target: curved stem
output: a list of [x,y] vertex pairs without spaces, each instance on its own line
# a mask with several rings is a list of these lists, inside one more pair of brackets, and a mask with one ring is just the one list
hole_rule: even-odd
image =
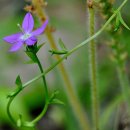
[[37,117],[32,121],[30,122],[33,124],[34,124],[40,120],[45,114],[48,108],[48,103],[46,103],[43,110],[42,111],[38,117]]
[[[82,107],[79,100],[78,99],[73,88],[74,88],[72,84],[68,74],[66,70],[65,66],[62,62],[59,66],[60,73],[62,78],[65,85],[65,89],[69,103],[70,103],[70,107],[71,106],[77,121],[78,121],[79,125],[80,126],[82,130],[89,130],[89,124],[87,120],[86,116],[83,109],[82,108]],[[38,19],[39,17],[42,24],[46,18],[47,18],[45,13],[43,9],[42,8],[41,3],[37,0],[32,0],[32,4],[33,4],[37,13]],[[52,49],[57,50],[57,48],[56,43],[52,34],[50,30],[50,28],[51,27],[47,26],[45,33]],[[59,55],[55,55],[54,57],[56,60],[60,60],[61,57]],[[43,3],[44,5],[44,0]]]
[[30,84],[39,79],[43,76],[47,74],[49,72],[60,63],[74,52],[89,42],[94,39],[101,34],[104,30],[115,17],[116,15],[122,8],[126,3],[128,0],[124,0],[122,4],[120,6],[108,20],[100,30],[91,37],[81,43],[71,50],[65,55],[55,63],[51,66],[43,73],[37,76],[31,80],[27,82],[24,84],[23,83],[22,89],[19,90],[13,97],[9,99],[9,101],[7,105],[7,112],[12,121],[15,122],[12,120],[14,120],[12,116],[11,117],[10,108],[11,104],[15,97],[25,88]]
[[[45,89],[45,97],[47,103],[48,101],[48,97],[49,99],[48,94],[48,90],[46,80],[45,75],[42,76],[42,77]],[[36,54],[34,54],[37,60],[37,63],[42,74],[43,73],[45,72],[44,71],[40,62]]]
[[[89,62],[90,72],[91,88],[91,94],[92,108],[93,126],[93,130],[99,130],[99,110],[98,97],[98,93],[97,88],[98,90],[97,83],[97,67],[96,52],[96,44],[94,40],[92,40],[90,41],[89,50]],[[89,17],[89,30],[90,36],[93,36],[94,35],[95,25],[95,12],[93,6],[93,0],[88,0]]]
[[[45,75],[42,76],[42,77],[45,89],[45,105],[42,111],[35,119],[30,122],[22,121],[22,125],[25,126],[26,126],[27,123],[30,124],[28,123],[33,124],[34,124],[40,120],[45,114],[47,110],[49,103],[48,91],[47,86]],[[14,124],[18,124],[17,123],[13,117],[10,111],[10,107],[12,102],[14,99],[23,89],[20,89],[18,92],[17,91],[13,97],[10,97],[9,101],[7,105],[7,113],[9,117]],[[43,72],[44,74],[44,71],[40,62],[36,54],[34,53],[33,53],[37,61],[37,63],[42,74]]]
[[11,97],[7,105],[7,113],[9,117],[14,124],[16,124],[16,123],[12,115],[11,114],[10,110],[10,106],[14,98],[15,97]]
[[[42,77],[45,89],[45,105],[41,113],[32,121],[30,122],[34,124],[37,122],[43,117],[47,110],[49,101],[48,92],[48,90],[46,80],[45,75],[42,76]],[[33,55],[36,57],[37,63],[42,74],[43,73],[45,72],[44,71],[40,62],[39,59],[36,54]]]
[[128,0],[125,0],[114,13],[107,21],[97,33],[96,33],[91,37],[82,42],[74,48],[71,50],[60,59],[51,66],[46,70],[45,71],[44,73],[39,75],[31,80],[27,82],[23,85],[23,88],[27,86],[33,82],[41,78],[41,77],[49,72],[55,67],[59,64],[65,59],[80,48],[87,44],[88,46],[87,42],[88,43],[92,40],[99,36],[105,29],[109,24],[115,17],[117,14],[122,8],[126,3]]

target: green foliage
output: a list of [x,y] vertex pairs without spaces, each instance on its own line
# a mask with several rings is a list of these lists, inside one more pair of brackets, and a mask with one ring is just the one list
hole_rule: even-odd
[[[99,90],[101,102],[101,128],[104,129],[109,130],[109,127],[105,128],[107,127],[111,119],[111,115],[115,116],[114,109],[120,104],[121,100],[121,96],[114,97],[120,93],[120,90],[115,67],[113,64],[108,58],[107,54],[112,54],[108,49],[104,51],[104,47],[101,43],[98,49],[99,55],[98,60],[99,58],[99,67],[100,65],[99,72]],[[57,0],[53,1],[49,0],[48,2],[49,6],[48,5],[48,10],[50,9],[51,20],[50,21],[56,28],[62,32],[60,38],[62,34],[67,38],[65,40],[69,43],[76,43],[86,38],[86,29],[85,24],[82,24],[85,16],[80,6],[79,1],[74,1],[69,3],[70,5],[67,9],[71,12],[75,12],[77,19],[80,19],[80,21],[76,21],[72,16],[64,11],[64,7],[66,10],[66,6],[68,1],[61,2]],[[86,52],[87,48],[88,47],[84,48],[76,53],[75,60],[71,62],[71,66],[67,65],[72,68],[68,68],[71,79],[75,85],[75,89],[79,95],[81,103],[84,105],[85,111],[91,111],[90,93],[89,86],[88,72],[89,72],[88,68],[86,65],[88,61],[86,57],[87,53]],[[18,126],[21,126],[22,122],[22,118],[30,119],[30,111],[31,111],[39,107],[44,105],[45,101],[43,97],[44,95],[39,92],[44,91],[40,88],[39,90],[39,84],[36,82],[33,87],[31,87],[23,92],[22,94],[18,96],[15,102],[11,108],[13,115],[16,117]],[[16,67],[16,63],[19,63],[20,61],[25,59],[24,55],[20,54],[9,54],[4,52],[6,51],[2,48],[0,53],[1,65],[2,71],[0,75],[1,80],[0,95],[0,120],[1,124],[7,122],[10,126],[11,124],[6,114],[5,110],[7,101],[6,96],[3,100],[3,95],[7,94],[9,90],[5,90],[8,88],[3,86],[9,82],[5,80],[8,78],[10,84],[8,86],[12,83],[13,73],[9,71]],[[53,76],[47,77],[48,81],[50,85],[50,90],[60,88],[60,92],[61,98],[57,97],[59,96],[53,92],[50,98],[50,103],[63,104],[66,104],[65,107],[61,108],[63,111],[64,117],[61,117],[61,123],[57,124],[60,125],[68,130],[78,130],[81,128],[77,128],[78,123],[77,123],[75,118],[72,114],[72,110],[68,107],[67,100],[63,102],[59,100],[66,96],[62,87],[61,86],[59,79],[56,75],[57,71],[54,71]],[[122,17],[120,12],[117,14],[115,26],[117,32],[121,25],[128,29],[123,31],[120,36],[115,37],[119,39],[120,43],[126,45],[126,50],[130,57],[130,36],[129,38],[130,33],[128,32],[130,23],[129,18],[130,20],[129,12],[129,8],[128,3],[126,10],[123,12],[122,10]],[[2,31],[0,34],[1,40],[6,34],[13,33],[16,29],[16,25],[13,24],[20,21],[18,17],[4,19],[0,21],[0,27]],[[59,50],[50,50],[51,54],[60,55],[64,55],[68,53],[68,49],[66,49],[65,44],[69,47],[76,46],[72,44],[68,45],[63,43],[64,42],[60,39],[58,44],[60,48]],[[8,97],[13,97],[22,87],[22,82],[20,76],[18,76],[15,82],[17,86],[15,90],[10,93]],[[108,2],[110,1],[102,0],[100,1],[108,4],[104,8],[104,14],[106,14],[108,19],[112,12],[111,7],[114,5]],[[26,53],[30,60],[28,63],[36,63],[35,57],[29,49]],[[53,108],[53,104],[52,104],[45,118],[45,119],[49,117]],[[39,52],[39,51],[44,44],[40,44],[35,50],[35,53]],[[26,122],[26,126],[32,127],[33,125]],[[105,39],[102,43],[106,42],[106,34],[103,39]],[[18,117],[18,113],[22,113],[23,117],[20,116]],[[22,74],[23,80],[25,79],[26,75]],[[17,70],[21,72],[26,72],[26,70]],[[52,8],[54,3],[57,9]],[[9,76],[12,75],[12,77],[6,77],[6,72]],[[67,33],[61,29],[68,30]],[[127,68],[127,71],[129,75],[129,68]],[[53,82],[57,79],[58,83]],[[107,16],[107,11],[110,13]],[[129,62],[127,62],[128,67],[129,67]],[[128,26],[125,22],[127,20]],[[57,111],[57,114],[61,115]],[[20,128],[24,130],[26,128]],[[71,16],[73,19],[70,20]],[[42,57],[44,55],[39,55]],[[47,59],[49,57],[44,57]],[[7,68],[10,66],[9,70]],[[28,76],[31,78],[31,75]],[[63,2],[65,5],[63,6]],[[91,118],[89,114],[89,118]],[[19,128],[16,129],[19,130]]]
[[54,91],[51,96],[49,100],[49,103],[52,104],[56,104],[65,105],[64,102],[59,99],[56,98],[56,97],[59,92],[58,91]]
[[116,26],[114,31],[117,31],[120,27],[120,25],[123,25],[126,29],[130,30],[130,29],[126,23],[124,21],[122,17],[120,12],[118,12],[116,19]]
[[20,76],[18,75],[16,79],[15,84],[19,87],[17,88],[22,89],[22,82]]
[[62,50],[49,50],[49,51],[52,55],[56,54],[54,55],[63,55],[68,53],[68,51],[65,45],[61,39],[59,39],[59,42],[58,42],[61,49]]

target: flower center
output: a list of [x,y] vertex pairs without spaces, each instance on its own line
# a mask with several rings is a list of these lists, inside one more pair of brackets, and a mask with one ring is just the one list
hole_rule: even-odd
[[26,40],[31,37],[31,34],[27,33],[26,33],[20,37],[20,39],[25,41]]

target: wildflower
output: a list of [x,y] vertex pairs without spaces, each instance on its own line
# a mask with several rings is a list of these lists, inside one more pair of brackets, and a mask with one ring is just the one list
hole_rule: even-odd
[[27,13],[24,18],[22,25],[22,27],[20,27],[22,32],[21,32],[14,34],[13,34],[9,36],[4,37],[3,40],[11,44],[12,44],[12,45],[9,51],[12,52],[14,52],[18,50],[22,47],[23,44],[26,44],[27,46],[31,46],[35,44],[37,41],[36,35],[37,36],[43,33],[48,23],[48,20],[45,21],[43,25],[39,28],[33,31],[34,23],[33,17],[32,17],[31,13]]

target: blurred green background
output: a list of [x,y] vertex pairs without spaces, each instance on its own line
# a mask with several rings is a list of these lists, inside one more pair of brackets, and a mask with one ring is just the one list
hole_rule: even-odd
[[[14,89],[15,87],[14,83],[17,75],[21,76],[23,82],[26,82],[39,74],[39,71],[36,65],[29,65],[24,63],[29,59],[24,52],[24,48],[18,52],[14,53],[9,53],[8,50],[10,45],[6,43],[2,40],[3,37],[20,31],[17,26],[17,22],[21,24],[23,18],[26,13],[23,9],[27,2],[20,0],[0,0],[0,44],[1,42],[0,51],[0,130],[20,130],[20,129],[13,126],[8,117],[7,118],[6,107],[7,101],[6,97],[8,93]],[[86,9],[86,4],[85,0],[47,0],[48,4],[46,12],[49,17],[49,22],[56,30],[54,34],[55,39],[57,42],[60,37],[69,49],[74,47],[88,37],[88,15]],[[64,85],[56,67],[56,68],[47,75],[47,81],[49,88],[50,93],[55,90],[59,90],[58,98],[67,104],[65,106],[59,105],[51,105],[48,110],[46,115],[37,125],[38,130],[78,130],[80,129],[74,115],[73,114],[65,93]],[[99,76],[98,74],[99,88],[99,96],[101,108],[101,115],[104,114],[105,108],[107,108],[108,104],[115,100],[116,96],[120,94],[120,89],[118,81],[118,77],[116,73],[115,65],[109,58],[110,50],[104,43],[107,38],[105,39],[106,34],[105,34],[96,39],[98,45],[97,49],[98,53],[98,68]],[[91,110],[90,89],[89,76],[88,53],[88,47],[84,46],[66,60],[64,62],[73,85],[76,92],[81,102],[84,109],[90,120],[91,120]],[[22,114],[24,119],[31,119],[38,115],[41,111],[43,107],[44,103],[44,96],[42,92],[43,87],[40,79],[38,81],[32,84],[27,88],[17,97],[12,105],[12,112],[18,119],[18,113]],[[53,61],[52,59],[54,59],[48,51],[50,48],[49,44],[45,36],[39,36],[39,44],[45,41],[47,42],[38,54],[45,68],[49,67]],[[130,51],[130,32],[124,29],[123,34],[120,38],[122,43],[126,45],[126,49],[128,52],[127,71],[130,77],[129,65]],[[110,113],[106,112],[104,119],[106,119],[103,123],[105,130],[109,130],[114,128],[114,124],[111,123],[115,118],[113,114],[116,110],[116,108],[110,111]],[[130,25],[130,17],[129,13],[130,3],[129,1],[123,10],[123,16],[128,25]],[[97,25],[96,26],[97,30],[101,27],[101,23],[105,22],[101,18],[99,14],[97,13],[96,21]],[[40,25],[36,17],[35,20],[35,27],[39,27]],[[117,0],[115,7],[119,5],[121,1]],[[23,130],[27,130],[24,128],[20,128]],[[107,114],[111,116],[107,117]]]

